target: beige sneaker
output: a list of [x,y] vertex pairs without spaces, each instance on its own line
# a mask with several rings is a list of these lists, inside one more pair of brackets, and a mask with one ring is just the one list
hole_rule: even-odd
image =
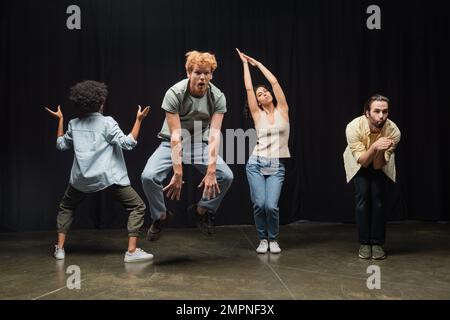
[[384,250],[381,245],[372,245],[372,256],[371,254],[372,259],[377,260],[381,260],[386,259],[386,255]]
[[359,258],[364,259],[370,259],[372,255],[371,245],[360,245],[359,251],[358,254]]

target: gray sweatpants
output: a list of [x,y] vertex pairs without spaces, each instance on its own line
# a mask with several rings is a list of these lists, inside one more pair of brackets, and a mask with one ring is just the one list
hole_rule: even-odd
[[[162,183],[166,178],[168,174],[172,169],[171,147],[170,142],[163,141],[149,159],[143,171],[141,177],[143,188],[149,203],[149,209],[153,220],[159,219],[161,215],[166,212]],[[226,194],[233,180],[233,173],[221,157],[217,155],[216,170],[216,177],[220,189],[220,193],[215,198],[211,199],[201,198],[197,205],[207,209],[215,213]],[[183,163],[191,164],[204,175],[208,166],[208,145],[205,143],[199,143],[197,144],[192,144],[190,150],[184,147],[182,157]]]

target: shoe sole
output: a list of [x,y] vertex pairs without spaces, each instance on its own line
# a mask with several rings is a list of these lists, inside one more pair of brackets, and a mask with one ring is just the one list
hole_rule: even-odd
[[155,258],[153,257],[149,258],[137,259],[128,260],[124,259],[124,262],[129,262],[127,263],[134,262],[140,262],[152,260]]
[[366,257],[359,254],[358,256],[359,258],[367,260],[367,259],[371,259],[371,257],[370,256]]
[[386,254],[385,256],[380,257],[376,257],[372,256],[371,259],[376,260],[383,260],[387,258]]

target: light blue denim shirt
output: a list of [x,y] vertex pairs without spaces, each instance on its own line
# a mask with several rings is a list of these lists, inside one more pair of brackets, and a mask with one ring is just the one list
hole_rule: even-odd
[[118,123],[111,117],[106,117],[97,112],[91,113],[84,117],[72,119],[68,125],[68,129],[63,136],[58,137],[56,145],[57,149],[62,150],[74,149],[74,159],[69,183],[76,189],[83,192],[90,193],[104,189],[114,184],[125,186],[130,185],[122,149],[131,150],[136,146],[137,142],[130,133],[127,137],[119,127]]

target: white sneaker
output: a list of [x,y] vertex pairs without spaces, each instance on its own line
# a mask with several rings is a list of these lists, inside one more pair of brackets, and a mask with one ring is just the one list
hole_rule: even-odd
[[280,253],[281,251],[281,247],[280,249],[279,245],[277,241],[270,241],[269,246],[270,252],[273,253]]
[[63,260],[65,257],[65,253],[64,248],[59,248],[56,244],[55,246],[54,257],[58,260]]
[[265,239],[261,240],[260,239],[260,243],[257,249],[256,250],[257,253],[265,253],[267,252],[269,247],[268,246],[268,241]]
[[145,261],[153,259],[154,256],[152,254],[148,253],[147,253],[143,250],[139,248],[135,248],[137,249],[132,253],[131,253],[127,251],[125,254],[124,258],[124,262],[132,262]]

